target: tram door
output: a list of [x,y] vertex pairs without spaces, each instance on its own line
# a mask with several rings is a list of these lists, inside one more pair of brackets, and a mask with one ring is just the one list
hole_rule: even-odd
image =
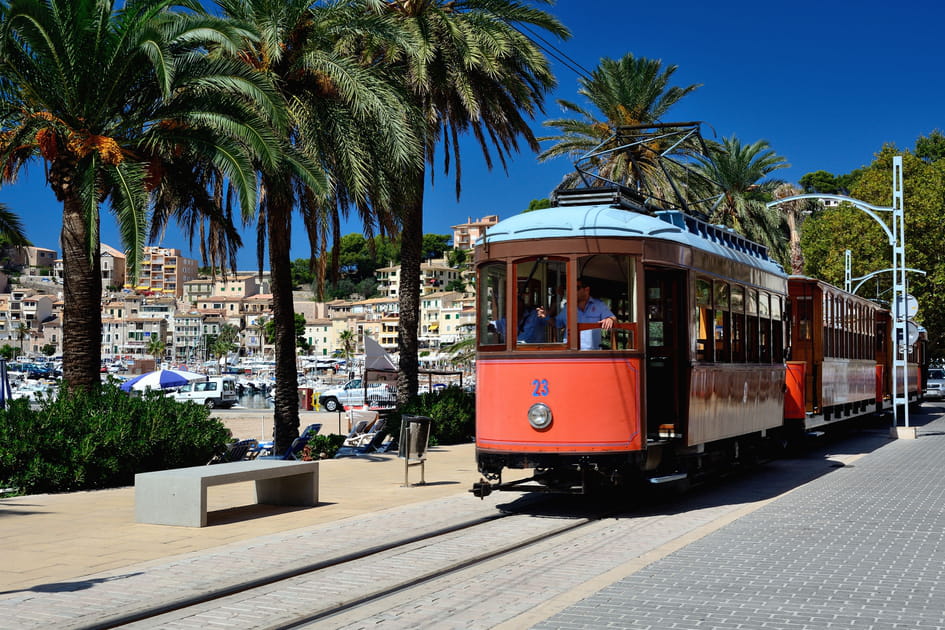
[[686,392],[684,375],[686,352],[684,314],[686,310],[684,302],[686,276],[683,271],[647,269],[645,273],[646,325],[645,337],[646,355],[647,431],[649,437],[657,437],[661,425],[674,425],[672,432],[678,434],[683,432],[682,400]]

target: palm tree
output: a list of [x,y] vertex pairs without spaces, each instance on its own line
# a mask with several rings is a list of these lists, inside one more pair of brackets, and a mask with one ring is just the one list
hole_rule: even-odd
[[766,140],[759,140],[749,145],[743,145],[736,136],[723,139],[722,143],[711,143],[708,155],[701,158],[701,171],[718,200],[709,217],[710,221],[730,227],[747,237],[767,246],[775,258],[784,260],[786,251],[783,235],[785,234],[784,217],[779,210],[766,207],[765,202],[778,186],[782,184],[781,180],[763,180],[772,172],[789,166],[782,156],[777,155]]
[[345,329],[339,333],[339,341],[341,342],[343,354],[345,358],[346,367],[349,372],[351,369],[352,358],[354,353],[355,339],[354,333],[349,329]]
[[[557,103],[567,112],[578,117],[547,120],[545,126],[559,129],[560,135],[543,137],[538,140],[555,142],[538,156],[542,162],[563,156],[582,157],[595,150],[602,154],[592,159],[590,164],[603,179],[630,187],[639,187],[645,180],[652,188],[661,189],[663,178],[655,155],[670,148],[671,141],[657,138],[623,148],[628,142],[627,130],[657,124],[680,100],[701,86],[697,83],[685,87],[669,86],[677,65],[663,66],[662,60],[653,60],[628,53],[618,60],[603,58],[590,77],[580,77],[578,93],[593,105],[593,110],[560,98]],[[561,187],[570,187],[580,180],[577,172],[566,175]],[[676,153],[693,149],[686,143],[675,148]]]
[[402,97],[384,77],[381,66],[362,63],[347,48],[354,34],[363,37],[379,25],[379,19],[341,4],[312,8],[312,0],[216,0],[226,15],[255,29],[258,37],[244,39],[240,56],[249,67],[273,78],[290,118],[284,159],[277,164],[259,168],[263,191],[258,220],[259,252],[267,240],[272,289],[275,354],[274,436],[276,450],[286,449],[299,432],[295,320],[290,257],[292,215],[296,207],[301,211],[312,247],[312,260],[316,259],[316,248],[326,242],[325,233],[331,230],[339,208],[357,207],[366,223],[373,220],[371,200],[378,198],[389,205],[391,196],[384,186],[396,181],[385,172],[397,173],[414,152]]
[[17,326],[15,330],[17,338],[19,342],[19,353],[22,357],[24,353],[24,343],[25,339],[29,336],[30,332],[30,328],[25,324],[21,322]]
[[0,203],[0,248],[12,247],[29,246],[32,244],[26,237],[21,221],[17,215],[9,209],[7,205]]
[[[780,204],[778,207],[784,214],[788,234],[790,270],[791,274],[798,275],[803,274],[804,268],[804,259],[800,239],[800,225],[803,219],[804,212],[809,208],[809,203],[802,200],[796,200]],[[790,184],[785,183],[776,187],[773,193],[774,199],[783,199],[802,194],[801,190]]]
[[[423,193],[427,166],[433,166],[437,148],[442,143],[445,171],[454,168],[456,197],[461,193],[460,135],[470,131],[482,150],[488,168],[493,166],[493,154],[504,167],[508,156],[518,150],[520,138],[535,152],[540,148],[526,120],[541,110],[545,93],[556,84],[547,60],[538,45],[525,34],[525,29],[537,29],[561,38],[570,36],[566,28],[550,14],[512,0],[356,0],[368,11],[395,19],[401,39],[390,42],[389,58],[421,119],[416,132],[421,144],[415,167],[403,172],[404,190],[401,211],[401,269],[399,291],[399,366],[398,401],[403,404],[418,392],[418,340],[423,210]],[[551,4],[545,0],[537,0],[538,4]]]
[[251,212],[257,195],[250,156],[270,154],[273,143],[258,112],[276,120],[280,110],[273,106],[265,77],[255,75],[223,55],[206,55],[209,49],[229,50],[246,31],[205,13],[197,0],[141,0],[118,3],[114,0],[14,0],[0,10],[0,177],[11,182],[24,164],[34,159],[45,161],[48,183],[63,206],[62,244],[64,273],[63,343],[63,373],[70,387],[92,390],[100,383],[101,288],[99,227],[101,206],[111,207],[125,245],[129,277],[137,276],[144,242],[150,193],[162,185],[166,172],[188,174],[187,164],[209,164],[232,183],[244,212]]
[[152,356],[158,364],[163,360],[167,346],[166,342],[157,335],[152,335],[149,339],[146,348],[146,352]]

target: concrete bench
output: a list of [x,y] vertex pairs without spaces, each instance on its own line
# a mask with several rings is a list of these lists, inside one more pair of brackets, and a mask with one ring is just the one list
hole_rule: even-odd
[[207,487],[255,480],[256,502],[262,504],[305,506],[315,506],[318,502],[318,461],[305,461],[253,460],[135,474],[135,522],[168,525],[203,527],[207,525]]

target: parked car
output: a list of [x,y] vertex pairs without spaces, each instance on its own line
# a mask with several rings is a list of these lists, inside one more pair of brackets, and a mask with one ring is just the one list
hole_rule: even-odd
[[365,399],[365,387],[361,378],[356,378],[348,381],[341,387],[330,389],[320,393],[318,401],[321,407],[330,412],[336,411],[348,406],[362,406],[366,404],[370,406],[393,406],[396,401],[396,390],[387,383],[368,383]]
[[180,402],[192,401],[210,408],[231,408],[237,401],[236,381],[234,377],[224,376],[215,376],[203,381],[198,381],[184,385],[173,394],[173,398]]
[[925,387],[925,398],[929,400],[936,399],[941,399],[945,398],[945,369],[941,368],[930,368],[928,371],[928,378]]

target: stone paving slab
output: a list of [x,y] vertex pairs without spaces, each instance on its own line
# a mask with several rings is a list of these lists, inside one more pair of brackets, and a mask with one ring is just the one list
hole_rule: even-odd
[[660,630],[759,628],[818,630],[830,628],[877,629],[945,629],[945,420],[937,416],[919,428],[916,440],[896,440],[845,467],[819,478],[622,579],[534,626],[542,630],[578,630],[608,628]]

